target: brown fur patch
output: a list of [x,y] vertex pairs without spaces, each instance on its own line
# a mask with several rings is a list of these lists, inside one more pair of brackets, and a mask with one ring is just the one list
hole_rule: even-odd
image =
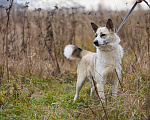
[[80,48],[76,46],[75,47],[75,48],[72,54],[72,56],[81,58],[87,54],[92,52],[84,50],[83,50]]

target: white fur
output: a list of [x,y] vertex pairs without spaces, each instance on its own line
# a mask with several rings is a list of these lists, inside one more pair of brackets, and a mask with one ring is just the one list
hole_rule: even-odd
[[73,45],[67,45],[66,47],[65,45],[64,52],[64,56],[68,59],[73,60],[77,57],[72,56],[73,52],[75,48],[75,46]]

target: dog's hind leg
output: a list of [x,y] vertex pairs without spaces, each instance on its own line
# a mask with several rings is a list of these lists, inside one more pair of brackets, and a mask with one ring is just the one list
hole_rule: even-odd
[[78,76],[76,86],[76,93],[74,99],[74,101],[78,99],[79,97],[79,93],[85,81],[86,75],[87,74],[82,73],[80,74],[78,74]]
[[95,90],[94,80],[91,78],[87,78],[90,79],[92,82],[92,86],[90,94],[90,96],[91,98]]

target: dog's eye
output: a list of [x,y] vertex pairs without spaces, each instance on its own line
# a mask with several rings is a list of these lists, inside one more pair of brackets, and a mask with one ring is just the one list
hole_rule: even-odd
[[100,36],[101,38],[106,36],[106,34],[101,34]]

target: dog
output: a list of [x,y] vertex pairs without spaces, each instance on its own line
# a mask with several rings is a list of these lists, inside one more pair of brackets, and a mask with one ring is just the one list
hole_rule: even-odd
[[108,19],[105,27],[99,27],[95,24],[91,22],[91,25],[95,34],[94,44],[96,48],[96,53],[91,52],[89,51],[83,50],[77,46],[73,45],[66,45],[64,49],[64,55],[67,59],[71,59],[72,60],[77,58],[81,58],[77,68],[77,74],[76,93],[74,99],[74,101],[78,99],[79,97],[79,93],[84,83],[86,78],[87,78],[92,81],[93,86],[91,89],[90,97],[91,96],[95,90],[95,83],[96,85],[99,97],[105,102],[104,87],[106,83],[111,83],[112,85],[112,94],[113,96],[117,96],[118,86],[118,82],[121,77],[121,71],[122,69],[121,64],[121,60],[123,56],[123,49],[119,43],[120,43],[120,39],[118,35],[114,33],[114,27],[113,23],[111,19]]

